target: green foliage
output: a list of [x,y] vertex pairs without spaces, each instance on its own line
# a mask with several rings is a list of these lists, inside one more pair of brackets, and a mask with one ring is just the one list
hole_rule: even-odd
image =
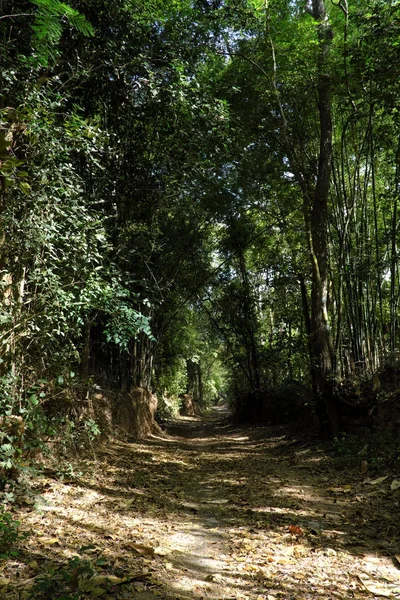
[[389,427],[380,426],[371,431],[366,429],[360,433],[354,434],[345,434],[339,439],[334,439],[335,460],[339,464],[359,470],[361,460],[366,460],[368,467],[368,473],[372,475],[378,475],[383,473],[388,470],[397,471],[400,465],[400,446],[397,432]]
[[174,356],[168,358],[168,362],[166,361],[160,368],[161,373],[160,374],[157,381],[157,385],[158,389],[169,396],[176,397],[185,392],[187,387],[188,380],[186,359],[182,356]]
[[[28,342],[30,349],[29,358],[25,358],[34,370],[46,356],[48,378],[60,375],[71,361],[76,361],[79,350],[79,335],[86,321],[100,314],[107,315],[106,338],[123,348],[141,331],[150,332],[148,319],[135,309],[136,296],[122,285],[123,273],[110,261],[105,266],[103,260],[111,250],[103,216],[88,199],[84,181],[77,171],[76,153],[84,153],[85,159],[92,167],[92,173],[101,173],[97,158],[108,138],[96,122],[88,123],[76,108],[61,120],[57,112],[64,109],[64,100],[50,90],[32,90],[29,97],[29,107],[22,109],[19,116],[24,122],[26,158],[9,176],[10,186],[3,221],[9,235],[8,259],[3,274],[11,279],[13,271],[20,273],[23,296],[11,296],[8,303],[3,305],[3,323],[17,322],[18,332],[11,328],[1,341],[5,350],[12,345],[17,355]],[[25,264],[22,273],[14,262],[14,251]],[[29,173],[29,190],[21,190],[20,184]]]
[[88,436],[89,440],[92,441],[101,434],[101,430],[99,426],[96,422],[96,421],[91,418],[87,418],[89,419],[84,420],[84,426]]
[[110,316],[107,322],[104,333],[107,341],[115,344],[123,350],[128,350],[130,341],[137,336],[141,332],[147,335],[150,340],[155,340],[150,327],[149,318],[145,316],[121,300],[117,306],[115,302],[116,296],[114,296],[113,308],[107,306],[106,311]]
[[[230,3],[97,0],[66,3],[55,0],[25,0],[31,8],[34,34],[20,18],[0,20],[4,48],[1,76],[0,135],[1,216],[0,223],[0,340],[3,413],[23,417],[27,428],[22,451],[5,441],[3,468],[14,468],[36,439],[50,437],[61,423],[77,446],[97,435],[96,423],[87,421],[85,400],[90,383],[128,388],[138,385],[156,388],[160,397],[189,392],[208,405],[230,386],[243,399],[251,389],[278,387],[290,378],[310,383],[310,361],[307,319],[313,287],[304,198],[312,195],[318,171],[319,134],[317,93],[320,52],[319,28],[302,1],[271,0],[267,5],[257,0]],[[326,4],[334,32],[325,66],[332,88],[334,166],[327,220],[329,227],[327,310],[334,339],[337,375],[376,368],[388,350],[388,322],[391,327],[391,353],[397,342],[398,274],[396,244],[398,175],[397,63],[398,5],[370,0],[350,5],[348,19],[341,8]]]
[[[107,560],[101,557],[94,562],[90,561],[79,556],[74,556],[64,565],[53,564],[47,568],[47,572],[39,575],[35,579],[35,583],[31,591],[32,595],[28,597],[44,600],[50,599],[65,600],[80,600],[89,597],[101,597],[107,594],[107,590],[112,594],[115,590],[115,580],[122,582],[123,580],[111,575],[104,574],[98,575],[99,571],[103,572],[107,565]],[[82,553],[88,550],[93,550],[93,545],[79,549]]]
[[44,454],[49,452],[45,442],[57,432],[45,411],[45,404],[48,397],[48,382],[44,379],[25,389],[20,378],[10,374],[0,378],[0,447],[1,451],[0,466],[0,490],[11,490],[22,474],[26,472],[31,472],[29,465],[29,458],[39,451]]
[[94,35],[94,30],[92,26],[81,13],[67,4],[56,0],[30,0],[37,8],[34,22],[32,26],[35,35],[34,40],[40,62],[45,66],[50,58],[55,58],[64,27],[64,22],[67,21],[71,27],[75,29],[82,34],[88,36]]
[[[161,422],[167,420],[177,418],[179,414],[180,404],[180,400],[178,396],[168,395],[170,396],[162,395],[158,400],[156,416],[157,421]],[[165,388],[169,390],[169,386],[167,384]]]
[[66,416],[56,416],[53,422],[54,432],[54,436],[57,436],[61,430],[63,434],[62,440],[59,443],[59,447],[61,459],[60,468],[60,472],[70,472],[71,477],[73,478],[72,468],[67,460],[66,467],[63,466],[65,457],[69,456],[72,450],[78,454],[85,448],[90,447],[97,437],[102,433],[99,425],[93,418],[85,416],[80,405],[81,400],[78,395],[76,402],[75,410],[70,410],[70,414]]
[[60,462],[57,468],[57,478],[61,481],[68,481],[66,482],[76,481],[82,474],[82,472],[77,472],[74,467],[70,462],[66,461],[60,461]]
[[66,565],[59,568],[57,566],[49,568],[48,572],[39,576],[35,582],[33,593],[35,598],[46,600],[50,597],[59,600],[78,600],[82,597],[84,593],[77,589],[79,581],[89,580],[94,574],[94,569],[92,564],[78,556],[76,556],[69,560]]
[[20,522],[14,519],[11,513],[7,512],[3,505],[0,505],[0,558],[6,559],[12,556],[16,556],[17,552],[13,549],[20,540],[26,539],[27,535],[26,533],[20,533],[19,526],[20,528]]
[[179,309],[179,318],[175,318],[170,321],[167,332],[158,344],[157,356],[156,384],[161,396],[162,394],[171,399],[173,410],[175,406],[174,399],[183,393],[189,393],[193,395],[194,400],[204,407],[211,405],[226,388],[227,372],[222,363],[221,348],[221,341],[216,337],[206,314],[186,305]]

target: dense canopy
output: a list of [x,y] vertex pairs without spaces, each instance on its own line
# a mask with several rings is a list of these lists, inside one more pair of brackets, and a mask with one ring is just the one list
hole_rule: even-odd
[[393,518],[399,504],[400,379],[399,374],[400,8],[398,0],[0,0],[0,597],[12,600],[79,600],[92,597],[185,600],[248,600],[398,597],[399,533]]
[[[51,435],[52,428],[80,417],[93,428],[106,400],[111,406],[114,420],[136,435],[146,434],[153,426],[154,392],[158,395],[159,419],[168,414],[179,395],[188,394],[203,407],[223,397],[233,403],[240,419],[295,420],[316,410],[322,431],[336,436],[345,428],[348,412],[364,418],[379,401],[382,373],[397,366],[399,281],[398,249],[399,135],[398,115],[400,4],[396,1],[178,0],[174,1],[108,0],[3,0],[0,4],[1,65],[0,136],[1,215],[0,414],[23,418],[34,445]],[[12,448],[4,469],[17,458]]]

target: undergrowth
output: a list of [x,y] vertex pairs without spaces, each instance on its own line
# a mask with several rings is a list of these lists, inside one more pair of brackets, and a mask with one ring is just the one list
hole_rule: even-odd
[[6,510],[5,506],[0,505],[0,559],[6,559],[10,557],[18,555],[16,548],[18,542],[26,538],[28,534],[26,532],[22,533],[20,531],[20,522],[14,519],[11,513]]
[[338,465],[346,466],[352,468],[359,469],[362,461],[366,462],[365,467],[368,473],[374,475],[389,470],[396,472],[400,470],[400,439],[397,432],[383,428],[378,428],[371,432],[367,430],[357,434],[345,434],[339,439],[334,439],[334,454]]

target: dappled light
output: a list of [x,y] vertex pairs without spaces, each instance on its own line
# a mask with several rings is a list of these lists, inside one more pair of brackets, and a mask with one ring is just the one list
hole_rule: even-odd
[[[398,568],[388,557],[389,531],[382,541],[378,536],[383,489],[375,488],[372,505],[367,484],[351,471],[337,472],[327,449],[317,447],[312,440],[290,438],[267,428],[236,429],[216,414],[211,418],[171,422],[164,437],[153,437],[143,442],[110,442],[97,452],[96,459],[78,461],[74,466],[79,475],[69,481],[44,476],[35,480],[35,494],[19,513],[24,529],[30,530],[30,536],[22,543],[19,557],[5,565],[2,575],[11,582],[4,597],[17,600],[22,589],[27,597],[38,581],[48,591],[44,598],[51,598],[51,581],[57,581],[72,593],[61,574],[65,569],[76,578],[75,587],[90,597],[186,600],[207,598],[220,599],[286,599],[367,598],[374,594],[398,594]],[[393,550],[398,542],[397,532],[392,531],[390,539]],[[367,518],[377,525],[374,529],[364,526]],[[304,458],[303,465],[292,459],[296,454]],[[318,463],[311,461],[311,453],[318,456]]]
[[400,194],[400,0],[0,0],[0,600],[15,600],[358,600],[383,597],[400,600],[400,533],[397,521],[400,503]]

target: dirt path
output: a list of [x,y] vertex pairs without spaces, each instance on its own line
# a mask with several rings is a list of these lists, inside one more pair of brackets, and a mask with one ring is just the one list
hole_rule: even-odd
[[76,480],[62,482],[51,477],[39,479],[35,498],[25,498],[27,505],[21,509],[21,520],[32,532],[18,558],[4,561],[0,575],[0,598],[25,600],[31,598],[74,600],[90,598],[153,600],[157,598],[172,600],[230,599],[287,600],[400,597],[398,517],[392,512],[399,509],[400,492],[389,490],[393,477],[381,481],[371,480],[353,471],[338,471],[327,452],[309,442],[289,440],[282,430],[264,428],[236,429],[227,422],[224,411],[207,420],[187,419],[169,425],[166,438],[153,438],[141,443],[108,443],[94,460],[83,461],[75,468],[81,472]]

